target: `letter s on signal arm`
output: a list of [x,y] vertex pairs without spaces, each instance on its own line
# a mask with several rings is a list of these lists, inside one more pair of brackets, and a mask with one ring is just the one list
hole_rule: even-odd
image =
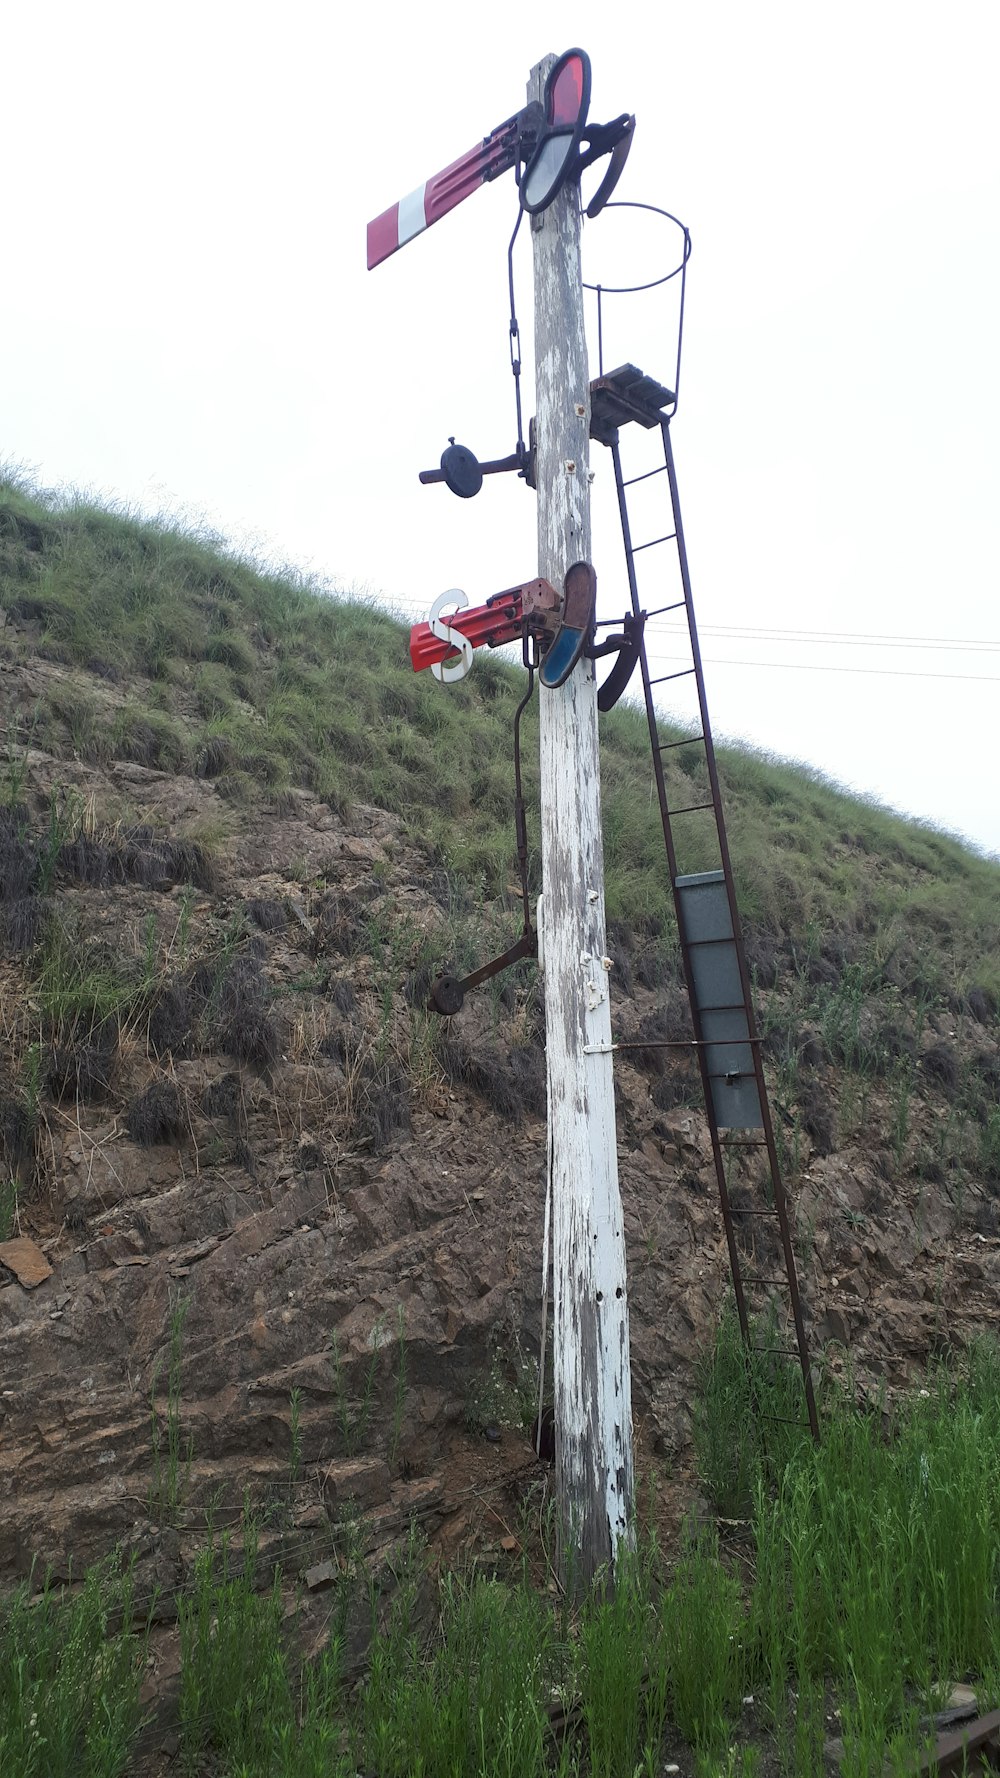
[[469,639],[440,617],[445,605],[454,604],[457,609],[465,609],[468,605],[467,595],[460,589],[450,589],[437,597],[432,605],[428,620],[431,631],[440,640],[459,650],[460,658],[453,662],[436,662],[431,665],[432,674],[441,682],[447,683],[462,679],[470,670],[473,664],[473,647]]

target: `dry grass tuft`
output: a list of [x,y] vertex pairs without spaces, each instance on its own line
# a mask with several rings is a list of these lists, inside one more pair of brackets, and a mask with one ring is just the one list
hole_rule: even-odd
[[128,1109],[126,1122],[130,1137],[142,1146],[150,1146],[177,1141],[187,1132],[188,1124],[184,1097],[176,1083],[169,1080],[155,1080],[133,1100]]

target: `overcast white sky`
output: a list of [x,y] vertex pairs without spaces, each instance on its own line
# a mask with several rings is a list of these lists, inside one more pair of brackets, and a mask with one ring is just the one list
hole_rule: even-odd
[[[651,6],[399,8],[219,0],[37,1],[5,15],[0,150],[5,171],[0,454],[43,480],[206,521],[235,541],[423,615],[438,591],[460,584],[473,602],[534,573],[534,499],[514,477],[496,478],[467,504],[415,481],[453,434],[487,458],[514,446],[504,256],[517,205],[512,175],[495,182],[370,275],[365,268],[365,222],[519,108],[532,62],[579,42],[594,62],[593,120],[636,111],[636,144],[618,196],[666,205],[693,233],[681,405],[673,433],[715,731],[812,763],[837,780],[1000,851],[995,764],[998,697],[1000,146],[996,94],[1000,16],[989,1],[847,0],[834,10],[780,0]],[[607,283],[655,274],[671,242],[609,214],[585,229],[587,273]],[[645,300],[616,308],[607,356],[670,376],[672,313]],[[627,601],[608,455],[595,451],[595,557],[607,616]],[[530,269],[526,239],[518,250],[518,303],[530,369]],[[867,644],[781,639],[791,630],[866,637]]]

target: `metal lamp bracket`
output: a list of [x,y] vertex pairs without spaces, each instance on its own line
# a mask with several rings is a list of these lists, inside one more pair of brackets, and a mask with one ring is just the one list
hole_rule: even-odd
[[641,652],[645,613],[641,613],[637,616],[630,613],[623,616],[622,633],[610,636],[599,644],[592,644],[587,651],[589,658],[596,659],[612,654],[617,656],[610,672],[598,690],[598,711],[605,713],[612,709],[622,696],[632,676]]
[[606,154],[610,155],[609,164],[595,194],[587,205],[585,213],[588,219],[594,219],[610,200],[623,172],[632,143],[636,120],[634,115],[622,114],[610,123],[585,132],[584,140],[589,144],[580,159],[577,172],[581,173],[593,162]]

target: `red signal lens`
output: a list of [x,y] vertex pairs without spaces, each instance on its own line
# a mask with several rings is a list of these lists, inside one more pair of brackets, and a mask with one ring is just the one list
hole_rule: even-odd
[[568,53],[553,69],[547,96],[548,121],[550,125],[572,127],[576,122],[583,107],[587,83],[582,52],[573,51]]
[[579,149],[586,123],[590,99],[591,73],[589,57],[581,49],[571,49],[558,58],[547,76],[544,94],[544,126],[519,183],[522,208],[531,214],[538,214],[549,206],[567,179],[575,176],[579,163]]

